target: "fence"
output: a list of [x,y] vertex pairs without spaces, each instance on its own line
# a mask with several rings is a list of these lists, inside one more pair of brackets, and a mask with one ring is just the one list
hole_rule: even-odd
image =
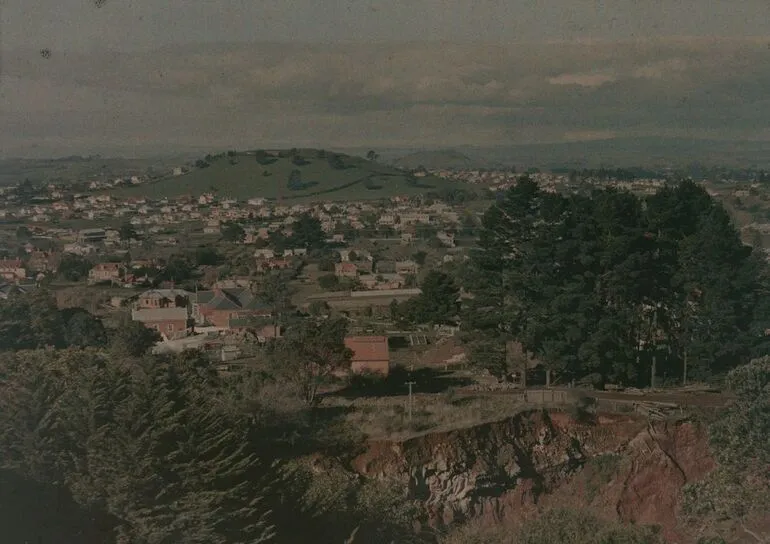
[[679,404],[665,402],[645,401],[637,398],[625,399],[605,399],[592,396],[578,390],[570,391],[563,390],[539,389],[513,391],[511,396],[519,402],[547,407],[561,408],[576,404],[580,398],[591,398],[597,410],[608,412],[623,413],[635,412],[651,419],[662,420],[678,415],[684,415],[687,408]]
[[577,398],[574,393],[561,390],[543,389],[545,390],[525,390],[517,391],[513,394],[520,401],[525,403],[542,404],[555,404],[560,405],[573,403]]

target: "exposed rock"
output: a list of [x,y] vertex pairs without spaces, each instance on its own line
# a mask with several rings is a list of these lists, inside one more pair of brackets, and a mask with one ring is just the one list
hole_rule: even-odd
[[[677,524],[681,486],[702,477],[715,465],[709,456],[705,432],[689,422],[651,424],[638,416],[601,414],[592,425],[579,423],[565,413],[532,411],[500,421],[469,428],[424,435],[399,442],[373,441],[367,451],[353,461],[354,470],[369,477],[400,480],[407,486],[411,495],[425,503],[425,522],[438,528],[473,517],[491,521],[506,518],[524,519],[536,513],[539,508],[562,506],[590,506],[603,518],[660,525],[671,542],[692,541]],[[601,475],[602,482],[590,482],[589,460],[605,454],[617,455],[622,461],[611,467],[613,473]],[[589,485],[595,492],[586,492]]]

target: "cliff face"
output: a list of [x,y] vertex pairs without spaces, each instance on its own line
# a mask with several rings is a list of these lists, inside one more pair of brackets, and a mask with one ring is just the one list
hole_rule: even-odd
[[504,420],[475,427],[426,435],[399,442],[376,441],[352,463],[354,470],[369,477],[401,480],[408,486],[411,495],[425,503],[425,522],[438,527],[472,518],[524,520],[542,507],[574,506],[589,507],[604,518],[661,525],[670,542],[687,542],[693,540],[677,526],[680,490],[685,483],[702,478],[714,465],[709,455],[706,433],[690,422],[648,424],[647,420],[625,415],[600,416],[594,424],[581,424],[565,413],[533,411]]

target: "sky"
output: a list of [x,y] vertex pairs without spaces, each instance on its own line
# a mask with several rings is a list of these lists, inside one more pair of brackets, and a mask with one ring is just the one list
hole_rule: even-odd
[[470,145],[483,146],[649,136],[742,140],[770,140],[770,30],[770,3],[765,0],[472,0],[332,0],[0,0],[0,156],[57,156],[73,154],[137,155],[188,150],[290,146],[424,148]]

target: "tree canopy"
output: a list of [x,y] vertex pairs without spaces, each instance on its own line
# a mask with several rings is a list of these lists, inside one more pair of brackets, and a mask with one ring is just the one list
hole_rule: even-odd
[[344,346],[344,339],[347,332],[347,321],[343,319],[328,319],[306,320],[289,329],[285,337],[278,343],[274,343],[268,355],[276,369],[277,373],[298,387],[305,402],[312,406],[318,399],[317,395],[320,387],[336,370],[348,370],[352,353]]
[[710,451],[719,466],[701,480],[687,485],[684,489],[684,512],[703,528],[708,528],[712,523],[727,519],[738,521],[746,531],[751,531],[744,523],[752,514],[764,514],[770,507],[770,496],[767,492],[770,461],[770,357],[762,357],[734,369],[728,374],[726,382],[736,399],[726,408],[721,410],[709,423]]
[[63,351],[55,352],[27,352],[3,358],[0,369],[4,378],[0,400],[0,450],[4,468],[13,469],[31,478],[64,485],[80,505],[105,511],[116,519],[116,541],[140,544],[187,542],[194,543],[267,542],[274,532],[267,519],[268,509],[260,500],[271,465],[257,458],[247,420],[220,409],[214,404],[216,375],[207,361],[196,361],[194,357],[136,359],[129,362],[116,358],[106,358],[89,351]]
[[761,301],[767,285],[764,262],[743,244],[725,209],[696,184],[689,181],[665,187],[646,199],[615,189],[597,190],[590,194],[563,195],[544,191],[526,175],[484,214],[478,247],[473,252],[466,288],[474,295],[465,310],[462,323],[468,333],[493,342],[520,341],[526,352],[566,380],[597,373],[605,380],[634,385],[653,385],[660,380],[704,379],[746,362],[763,339],[767,314]]
[[400,316],[408,322],[415,323],[439,325],[444,324],[451,324],[455,322],[459,309],[459,289],[455,284],[453,279],[445,273],[436,270],[432,270],[426,274],[421,286],[421,295],[406,301],[399,308]]
[[315,250],[325,248],[325,237],[320,220],[307,213],[304,213],[298,217],[292,225],[291,245],[296,248],[304,248],[310,250]]

